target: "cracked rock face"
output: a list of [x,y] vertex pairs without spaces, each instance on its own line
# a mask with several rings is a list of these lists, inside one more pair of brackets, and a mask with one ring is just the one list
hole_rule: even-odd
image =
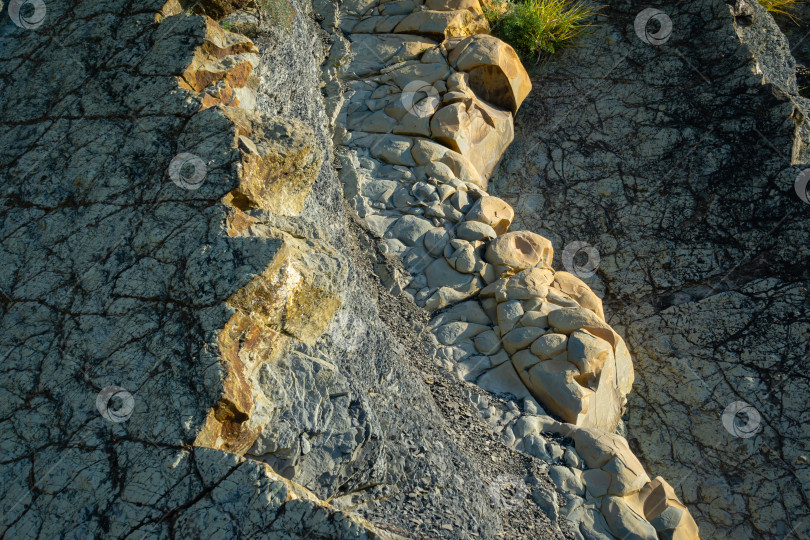
[[179,13],[179,5],[152,2],[48,3],[47,32],[28,32],[2,20],[4,67],[2,126],[3,161],[2,322],[3,375],[2,466],[2,534],[9,537],[80,536],[199,536],[279,534],[365,535],[370,526],[335,512],[307,490],[289,482],[265,464],[240,457],[262,426],[252,425],[257,415],[242,356],[231,347],[237,325],[261,341],[274,335],[269,322],[250,320],[254,309],[230,298],[246,285],[266,275],[285,248],[285,241],[233,232],[246,216],[220,200],[239,185],[237,127],[209,101],[208,87],[223,95],[243,87],[256,60],[251,41],[222,30],[216,22]]
[[807,101],[799,96],[789,48],[771,19],[755,2],[699,2],[659,7],[673,22],[671,37],[659,47],[644,42],[634,31],[633,22],[647,4],[632,2],[611,3],[603,23],[575,47],[562,52],[533,74],[534,88],[516,120],[516,139],[492,180],[492,192],[515,206],[515,226],[529,228],[549,238],[558,257],[571,242],[586,242],[602,256],[596,275],[585,281],[604,298],[607,321],[624,334],[635,365],[636,383],[628,398],[627,435],[643,464],[668,480],[696,518],[703,538],[803,537],[808,531],[806,402],[807,382],[800,368],[808,359],[808,279],[810,206],[797,198],[793,183],[807,162]]
[[[0,485],[0,529],[5,537],[99,536],[112,537],[393,537],[409,528],[491,536],[500,519],[485,494],[489,474],[457,442],[424,385],[403,358],[418,360],[425,354],[379,314],[378,301],[420,326],[420,316],[391,298],[372,280],[370,251],[348,222],[329,155],[323,103],[318,91],[320,42],[315,40],[308,6],[300,4],[292,26],[279,29],[243,16],[227,27],[265,29],[248,39],[205,16],[186,14],[176,2],[74,2],[49,5],[40,31],[24,28],[5,17],[0,22],[3,57],[2,114],[3,236],[0,244],[1,344],[3,355]],[[362,504],[369,521],[338,508]],[[211,2],[203,7],[228,11],[236,4]],[[421,527],[408,520],[420,511]]]
[[[795,170],[768,153],[740,151],[752,130],[802,163],[806,152],[805,106],[785,43],[762,10],[744,3],[714,5],[708,46],[688,54],[711,56],[714,83],[733,91],[690,94],[686,107],[650,80],[661,105],[650,119],[626,73],[609,103],[620,111],[630,100],[643,116],[599,113],[598,131],[614,121],[633,127],[639,143],[628,160],[648,173],[664,147],[703,140],[697,116],[721,115],[709,145],[685,153],[667,206],[648,201],[644,174],[620,169],[621,185],[643,211],[603,214],[634,242],[609,244],[596,281],[559,241],[561,233],[601,230],[588,203],[619,197],[620,190],[600,168],[610,132],[585,156],[566,130],[543,132],[539,146],[525,135],[496,171],[515,134],[549,106],[566,115],[573,106],[562,91],[574,79],[548,71],[539,103],[528,96],[533,84],[511,47],[492,37],[477,0],[264,2],[264,12],[241,0],[98,2],[75,0],[19,13],[10,8],[0,21],[2,216],[0,248],[0,348],[4,359],[0,384],[0,531],[7,537],[236,537],[395,538],[403,537],[672,538],[723,537],[800,527],[802,466],[759,482],[755,470],[776,471],[766,459],[801,462],[800,404],[785,397],[803,391],[800,371],[779,371],[794,354],[775,344],[806,335],[806,223],[770,199],[755,206],[728,172],[743,154],[764,176],[746,176],[756,194],[775,192]],[[578,171],[562,213],[532,207],[544,190],[531,183],[544,162],[553,185],[569,187],[565,171]],[[736,401],[720,420],[710,418],[732,385],[735,393],[768,387],[754,407]],[[730,449],[716,443],[719,424],[749,453],[732,476]],[[723,462],[690,484],[679,468],[699,458]],[[611,54],[665,51],[626,44],[610,25]],[[670,62],[659,72],[642,68],[648,80],[681,73]],[[665,248],[686,265],[655,266]],[[687,128],[653,126],[672,117],[684,120]],[[677,233],[656,230],[687,214]],[[747,125],[737,110],[746,105],[758,111]],[[624,4],[610,8],[619,21],[632,10]],[[743,516],[741,501],[761,505]],[[486,192],[492,177],[502,198]],[[698,78],[677,79],[700,90]],[[600,31],[588,38],[600,50]],[[733,258],[751,248],[750,261]],[[755,220],[738,220],[751,207]]]

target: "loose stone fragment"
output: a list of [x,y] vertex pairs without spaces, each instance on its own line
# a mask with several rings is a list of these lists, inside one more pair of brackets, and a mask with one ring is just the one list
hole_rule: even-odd
[[456,229],[456,235],[460,238],[470,241],[485,240],[483,241],[491,240],[497,237],[497,234],[493,228],[486,224],[472,221],[467,221],[460,224]]

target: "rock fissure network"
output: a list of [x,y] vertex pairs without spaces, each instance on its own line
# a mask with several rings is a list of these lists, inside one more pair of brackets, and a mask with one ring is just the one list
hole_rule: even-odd
[[[646,7],[625,1],[605,8],[608,21],[530,76],[511,46],[492,36],[478,0],[327,0],[65,1],[10,2],[0,19],[3,210],[0,268],[2,377],[0,527],[3,537],[531,538],[684,539],[804,534],[807,435],[798,418],[804,404],[774,405],[807,382],[781,355],[786,341],[807,349],[807,205],[786,196],[805,157],[809,130],[787,39],[760,6],[706,1],[671,9],[675,29],[670,46],[685,59],[701,54],[688,71],[635,34],[634,17]],[[659,232],[647,218],[668,213],[645,200],[666,186],[682,204],[680,229],[706,234],[691,252],[672,244],[693,235]],[[753,437],[726,437],[720,414],[729,401],[753,402],[765,426]],[[602,262],[596,276],[574,271],[564,243],[576,240],[599,246]],[[724,190],[742,190],[728,169],[747,144],[743,172],[761,196],[734,198]],[[776,238],[748,262],[732,265],[769,223]],[[668,186],[644,184],[660,165],[678,170]],[[702,37],[687,40],[687,26],[711,19]],[[622,89],[609,96],[590,87],[599,78]],[[607,59],[619,55],[629,64],[611,76]],[[781,371],[789,381],[762,387]],[[622,210],[616,197],[644,211]],[[669,248],[673,266],[658,266]],[[700,140],[699,161],[687,151]],[[687,218],[690,203],[705,213]],[[755,131],[771,145],[750,142]],[[688,87],[686,103],[673,96]]]

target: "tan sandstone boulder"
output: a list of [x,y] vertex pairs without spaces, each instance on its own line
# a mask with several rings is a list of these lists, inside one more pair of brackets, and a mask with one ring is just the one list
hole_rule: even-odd
[[[589,468],[602,468],[616,457],[624,463],[625,467],[637,475],[642,477],[646,476],[643,467],[631,450],[626,440],[618,434],[606,432],[602,430],[587,428],[582,428],[574,431],[571,436],[574,440],[576,451],[585,461]],[[649,481],[648,477],[645,482]]]
[[469,73],[469,85],[479,98],[516,113],[521,104],[532,88],[530,78],[513,48],[495,37],[488,35],[473,35],[457,43],[452,42],[447,45],[450,53],[448,58],[452,66],[461,71]]
[[579,278],[569,272],[559,271],[554,274],[554,280],[551,286],[567,294],[576,300],[581,306],[591,310],[603,320],[605,319],[601,298],[595,295],[588,285]]
[[519,376],[534,397],[543,403],[545,407],[568,423],[579,425],[583,422],[592,405],[593,391],[584,388],[576,382],[579,372],[576,367],[560,357],[542,362],[528,351],[524,350],[512,356],[512,362]]
[[601,507],[602,513],[611,531],[618,538],[630,540],[658,540],[657,532],[651,524],[645,520],[643,516],[623,497],[613,496],[604,497]]
[[[503,348],[509,355],[516,371],[532,395],[549,410],[566,421],[577,426],[614,431],[621,417],[633,380],[632,362],[623,339],[592,310],[581,306],[576,300],[558,289],[550,288],[557,275],[548,267],[536,266],[514,273],[513,266],[506,265],[504,253],[514,255],[508,248],[515,237],[526,233],[507,233],[490,242],[490,264],[501,267],[500,271],[505,277],[491,282],[478,293],[483,307],[497,327]],[[592,292],[582,282],[579,296],[592,302]],[[617,492],[624,495],[628,484],[617,480]],[[506,261],[514,265],[537,263],[536,258],[527,261]],[[647,479],[643,478],[641,484],[631,483],[636,492]]]
[[568,307],[554,311],[549,314],[549,324],[554,328],[564,333],[568,334],[576,330],[583,329],[588,331],[592,334],[605,340],[615,347],[621,338],[612,329],[608,324],[599,318],[590,310],[580,307]]
[[563,334],[547,333],[532,341],[530,350],[515,350],[526,343],[517,343],[512,347],[507,347],[507,342],[514,333],[526,332],[529,328],[512,330],[504,338],[504,348],[512,354],[511,360],[518,374],[533,396],[549,410],[567,422],[578,426],[608,430],[614,430],[621,416],[624,395],[617,391],[613,384],[616,369],[611,346],[606,342],[583,331],[576,331],[569,337]]
[[444,146],[425,139],[418,138],[414,140],[413,146],[410,150],[410,154],[417,165],[426,166],[431,163],[441,163],[448,166],[456,178],[466,182],[470,182],[486,189],[487,185],[487,181],[481,177],[474,165],[464,156]]
[[414,34],[423,35],[441,40],[459,36],[468,36],[481,33],[489,32],[489,25],[484,17],[465,8],[453,11],[437,11],[429,10],[414,12],[401,21],[394,29],[394,33]]
[[660,538],[671,540],[696,540],[700,537],[697,525],[685,506],[678,499],[673,488],[660,476],[654,479],[642,488],[638,496],[643,506],[643,512],[645,517],[655,528]]
[[507,284],[507,294],[510,298],[518,300],[527,300],[532,298],[545,297],[548,292],[548,286],[553,278],[551,270],[542,268],[531,268],[518,273],[510,279]]
[[502,235],[507,232],[511,223],[514,218],[514,211],[511,206],[501,199],[493,196],[484,196],[478,200],[466,215],[466,221],[475,221],[484,223],[492,227],[498,235]]
[[503,235],[489,243],[486,253],[486,259],[490,264],[508,267],[517,271],[541,265],[550,266],[553,258],[553,248],[551,242],[542,236],[528,231],[515,231]]
[[469,159],[482,177],[488,178],[491,174],[508,146],[514,138],[514,129],[511,114],[507,111],[491,106],[476,98],[465,101],[455,102],[441,108],[433,116],[430,122],[430,129],[432,137]]

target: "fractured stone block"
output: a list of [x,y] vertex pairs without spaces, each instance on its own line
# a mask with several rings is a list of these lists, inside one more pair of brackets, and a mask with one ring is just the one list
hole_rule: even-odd
[[252,114],[236,109],[224,109],[225,114],[237,125],[237,143],[241,157],[239,169],[240,185],[226,197],[225,202],[242,210],[253,208],[269,210],[278,215],[294,216],[300,212],[320,170],[324,153],[322,148],[315,143],[315,135],[310,127],[297,120],[289,118],[271,117],[260,113]]

